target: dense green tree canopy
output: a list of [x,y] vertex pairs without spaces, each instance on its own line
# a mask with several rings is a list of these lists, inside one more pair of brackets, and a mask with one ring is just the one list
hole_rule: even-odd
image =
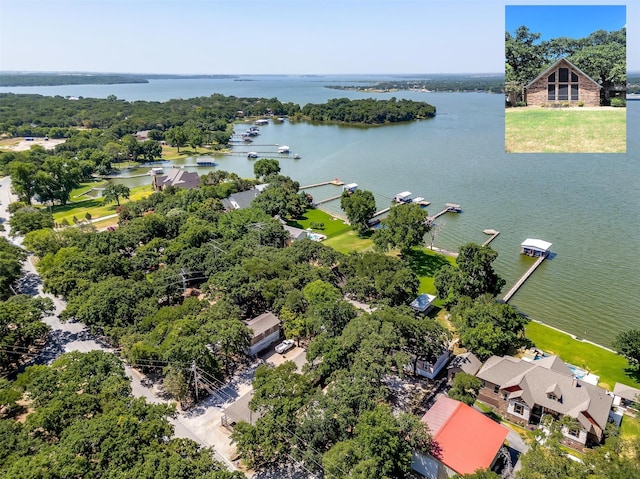
[[352,193],[345,191],[342,195],[340,205],[341,209],[345,212],[350,223],[353,229],[360,233],[366,232],[369,228],[369,223],[376,211],[376,205],[374,196],[370,191],[362,190],[357,190]]
[[618,353],[625,357],[636,367],[640,367],[640,329],[633,329],[622,332],[615,337],[614,346]]
[[430,229],[431,225],[427,220],[427,211],[415,204],[403,204],[392,207],[387,217],[381,221],[381,227],[375,231],[372,238],[376,248],[382,251],[387,251],[394,248],[399,248],[402,255],[406,255],[411,248],[422,244],[424,237]]

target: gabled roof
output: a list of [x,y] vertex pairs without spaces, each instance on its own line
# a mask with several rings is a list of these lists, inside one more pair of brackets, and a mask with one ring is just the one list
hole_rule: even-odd
[[199,187],[200,181],[199,173],[186,171],[180,168],[171,168],[167,174],[160,177],[158,183],[164,186],[171,186],[188,189]]
[[[519,398],[532,408],[536,404],[557,412],[577,419],[584,428],[599,435],[593,426],[603,429],[606,425],[613,398],[603,389],[580,380],[573,377],[572,372],[565,363],[556,356],[551,356],[538,360],[529,362],[507,356],[503,357],[492,356],[483,366],[477,374],[478,378],[498,385],[502,389],[513,391],[510,396]],[[550,397],[552,392],[556,399]]]
[[260,192],[260,190],[256,188],[252,188],[252,189],[244,191],[231,194],[228,198],[221,200],[226,209],[230,210],[235,209],[244,209],[250,207],[251,203],[255,197],[257,197]]
[[441,395],[435,403],[426,413],[422,419],[428,426],[434,440],[440,448],[439,460],[449,468],[460,474],[471,474],[477,470],[490,467],[508,435],[508,430],[476,410],[458,401]]
[[543,240],[537,239],[528,238],[521,243],[521,247],[543,251],[548,251],[552,245],[552,243]]
[[267,312],[249,320],[245,320],[243,321],[247,327],[253,331],[254,338],[264,333],[273,327],[282,323],[279,318],[271,312]]
[[468,352],[455,356],[449,365],[447,369],[459,368],[459,369],[468,374],[475,375],[478,371],[482,365],[481,361],[471,352]]
[[616,383],[614,387],[613,394],[618,396],[626,400],[631,401],[640,401],[640,389],[639,389],[619,383]]
[[585,78],[593,83],[601,89],[601,85],[577,67],[567,59],[563,57],[555,62],[536,77],[529,83],[524,87],[527,89],[538,80],[548,74],[562,63],[566,63],[566,65],[576,71]]

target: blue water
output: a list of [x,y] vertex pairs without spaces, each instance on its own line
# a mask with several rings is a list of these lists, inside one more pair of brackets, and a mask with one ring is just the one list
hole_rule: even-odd
[[[222,93],[235,96],[270,97],[302,104],[338,97],[408,98],[427,101],[437,106],[437,118],[392,126],[360,128],[284,122],[265,125],[253,145],[236,147],[236,155],[216,156],[217,168],[253,177],[253,160],[247,160],[246,151],[261,151],[260,155],[279,159],[283,173],[305,185],[337,178],[373,192],[379,208],[387,207],[394,194],[407,190],[430,201],[429,214],[436,213],[448,202],[462,204],[463,214],[447,214],[439,218],[435,245],[452,251],[468,241],[481,243],[487,239],[482,230],[492,228],[502,232],[491,245],[499,254],[495,267],[511,286],[534,260],[519,255],[519,244],[528,236],[552,242],[553,259],[544,262],[510,302],[531,317],[589,340],[610,346],[617,332],[640,326],[640,307],[636,296],[640,279],[640,135],[640,101],[630,101],[627,113],[627,154],[505,154],[503,96],[478,93],[436,93],[400,92],[378,95],[328,89],[326,85],[348,83],[345,77],[249,77],[253,81],[213,80],[165,80],[133,85],[4,88],[0,91],[61,95],[105,97],[112,94],[128,100],[164,100]],[[327,186],[310,191],[317,200],[339,194],[337,187]],[[287,144],[301,159],[277,155],[277,145]],[[150,182],[150,177],[128,180],[130,185]],[[338,213],[338,201],[322,206]]]

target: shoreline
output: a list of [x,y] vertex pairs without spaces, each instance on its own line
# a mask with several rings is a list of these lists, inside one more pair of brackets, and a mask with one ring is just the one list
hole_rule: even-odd
[[618,355],[618,352],[614,350],[600,344],[594,342],[590,340],[580,338],[573,334],[559,328],[550,325],[539,320],[533,319],[534,318],[529,318],[531,322],[534,322],[545,327],[564,334],[570,337],[574,340],[580,342],[589,344],[612,353]]

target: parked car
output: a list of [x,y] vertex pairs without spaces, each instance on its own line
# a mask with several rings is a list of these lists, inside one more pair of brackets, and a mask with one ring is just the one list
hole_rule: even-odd
[[291,349],[295,346],[295,342],[291,339],[287,339],[279,344],[275,347],[275,351],[280,354],[282,354]]

